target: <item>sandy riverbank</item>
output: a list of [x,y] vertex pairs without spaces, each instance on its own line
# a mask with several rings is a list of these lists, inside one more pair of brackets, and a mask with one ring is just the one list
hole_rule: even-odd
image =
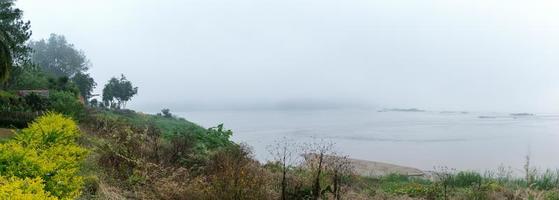
[[350,161],[356,173],[362,176],[369,176],[374,177],[383,176],[391,174],[397,174],[409,176],[424,176],[427,174],[423,171],[415,168],[386,163],[374,161],[371,161],[355,159],[350,158]]
[[[396,174],[408,176],[424,176],[428,175],[428,173],[419,169],[411,167],[403,166],[381,162],[356,159],[352,158],[348,158],[349,161],[355,173],[361,176],[376,177],[385,176],[391,174]],[[317,156],[316,154],[305,154],[301,156],[303,156],[306,162],[316,162]],[[333,156],[327,155],[325,159],[330,158],[334,158]]]

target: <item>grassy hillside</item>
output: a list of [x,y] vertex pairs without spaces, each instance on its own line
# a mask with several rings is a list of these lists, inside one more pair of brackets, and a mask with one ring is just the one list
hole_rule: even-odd
[[158,115],[147,114],[130,110],[119,111],[109,110],[100,110],[93,114],[96,117],[104,118],[114,120],[122,120],[139,127],[149,125],[153,125],[157,127],[165,137],[171,136],[179,132],[195,132],[199,133],[207,131],[206,129],[196,124],[186,120],[182,118],[172,117],[166,117]]

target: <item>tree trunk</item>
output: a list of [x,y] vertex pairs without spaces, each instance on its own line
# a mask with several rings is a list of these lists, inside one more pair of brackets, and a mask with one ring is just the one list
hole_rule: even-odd
[[316,177],[314,182],[313,189],[313,198],[314,200],[318,200],[320,196],[321,190],[320,182],[320,178],[322,171],[322,166],[323,158],[324,154],[321,152],[319,156],[318,165],[318,169]]
[[286,166],[286,156],[284,152],[283,159],[283,166],[282,170],[283,170],[281,188],[282,189],[281,198],[282,200],[286,200],[286,189],[287,185],[286,178],[287,171]]
[[333,186],[334,184],[333,188],[334,186],[333,192],[336,200],[340,200],[341,198],[340,199],[339,189],[339,185],[338,181],[339,183],[338,172],[336,171],[334,171]]

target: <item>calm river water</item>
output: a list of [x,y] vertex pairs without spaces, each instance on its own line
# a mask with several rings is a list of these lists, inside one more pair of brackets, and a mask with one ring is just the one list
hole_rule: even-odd
[[[559,115],[542,115],[514,118],[507,114],[419,112],[379,112],[371,110],[321,110],[303,111],[260,110],[256,111],[198,111],[175,113],[207,128],[224,122],[225,127],[234,131],[233,140],[246,143],[253,147],[256,157],[262,161],[270,157],[266,147],[285,136],[300,142],[308,142],[320,138],[334,142],[336,149],[354,158],[385,162],[415,167],[429,171],[436,166],[446,166],[451,168],[477,170],[495,169],[501,165],[521,170],[525,160],[526,155],[530,155],[532,165],[542,168],[559,168]],[[478,118],[482,115],[501,116],[496,118]]]

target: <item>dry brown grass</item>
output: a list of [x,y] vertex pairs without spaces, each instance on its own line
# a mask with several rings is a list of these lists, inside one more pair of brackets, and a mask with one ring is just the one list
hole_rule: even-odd
[[127,198],[122,195],[124,193],[122,190],[118,188],[105,183],[102,180],[99,184],[99,189],[98,194],[100,198],[100,199],[115,200],[123,200]]

